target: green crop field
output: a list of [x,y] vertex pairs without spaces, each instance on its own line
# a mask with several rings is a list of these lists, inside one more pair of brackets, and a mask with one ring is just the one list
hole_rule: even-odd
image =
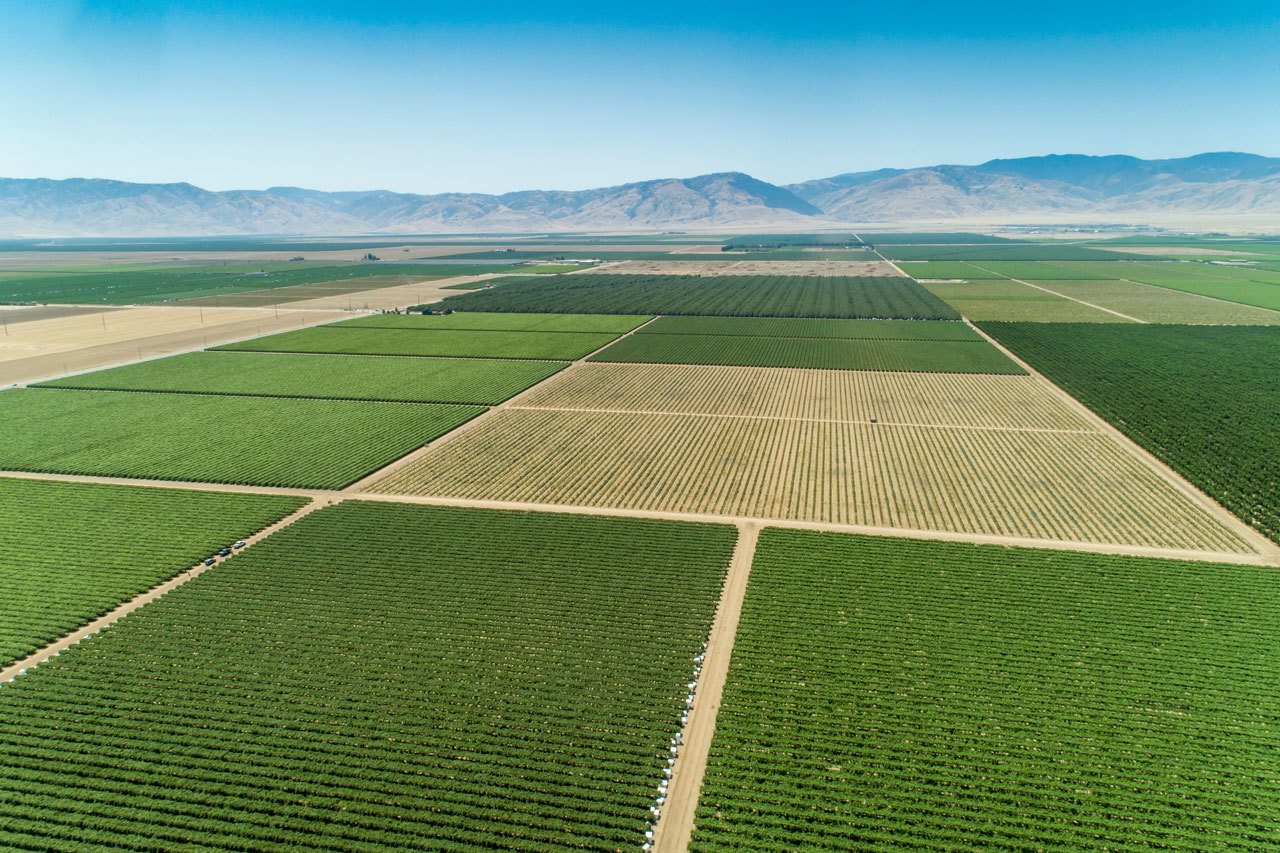
[[538,332],[449,329],[428,330],[413,328],[367,328],[332,325],[286,332],[214,348],[229,351],[242,351],[450,357],[513,359],[570,360],[584,356],[608,343],[617,336],[611,333]]
[[402,456],[484,411],[481,407],[398,403],[78,390],[20,389],[0,392],[0,470],[13,470],[297,487],[340,488]]
[[1280,666],[1280,576],[1271,568],[768,529],[760,537],[705,775],[691,850],[865,850],[909,847],[934,850],[1273,849],[1280,834],[1275,788]]
[[859,235],[866,243],[876,246],[895,246],[907,244],[937,245],[954,244],[1021,244],[1021,241],[990,235],[966,232],[889,232],[885,233],[863,232]]
[[963,283],[928,283],[924,285],[937,296],[943,299],[970,320],[1125,323],[1130,322],[1113,314],[1014,281],[1000,280]]
[[1280,542],[1280,361],[1280,327],[1054,325],[985,323],[981,326],[1011,350],[1248,523]]
[[954,261],[959,260],[990,261],[1112,261],[1126,259],[1147,260],[1150,256],[1100,250],[1072,244],[1037,244],[1012,242],[980,245],[906,245],[878,246],[879,250],[890,259],[908,261]]
[[986,341],[760,337],[743,335],[638,334],[623,339],[591,358],[593,362],[663,363],[861,370],[1020,374],[1026,372]]
[[464,266],[376,263],[323,264],[278,262],[229,262],[222,264],[199,264],[166,266],[136,265],[124,267],[102,266],[88,268],[13,272],[0,274],[0,301],[29,301],[55,303],[126,304],[159,302],[329,282],[390,276],[423,279],[445,276],[470,275],[506,270],[507,265]]
[[1128,266],[1123,262],[1109,263],[1094,261],[1084,261],[1068,265],[1035,261],[974,261],[970,264],[1003,277],[1026,280],[1086,280],[1091,279],[1104,280],[1122,278],[1116,272],[1117,268],[1123,269]]
[[913,319],[958,319],[959,315],[914,281],[900,277],[752,276],[715,276],[577,274],[497,286],[448,298],[444,305],[467,311],[501,311],[858,318]]
[[737,335],[771,337],[901,340],[978,341],[984,339],[967,324],[954,321],[913,321],[784,318],[673,316],[659,318],[641,328],[636,334]]
[[381,328],[442,329],[505,331],[571,332],[623,334],[648,321],[649,316],[584,314],[553,314],[537,313],[515,314],[455,312],[451,314],[381,314],[344,321],[333,325],[342,328],[360,327]]
[[0,590],[4,596],[0,612],[0,669],[113,609],[124,601],[171,578],[221,549],[266,527],[300,507],[305,500],[284,496],[219,493],[0,478]]
[[733,527],[349,501],[299,521],[0,690],[0,847],[38,849],[620,850],[641,848],[736,537]]
[[771,249],[791,247],[863,247],[863,241],[851,233],[839,234],[828,234],[809,233],[807,234],[760,234],[737,236],[725,242],[724,249],[729,250]]
[[1182,262],[1178,263],[1155,263],[1126,265],[1123,278],[1139,282],[1212,297],[1232,302],[1280,311],[1280,272],[1254,268],[1238,268],[1204,263]]
[[1000,275],[970,263],[959,261],[930,261],[928,262],[903,262],[898,264],[899,268],[908,275],[917,279],[953,279],[976,280],[999,279],[1004,277]]
[[559,371],[566,363],[515,360],[385,357],[239,352],[197,352],[44,382],[40,387],[176,392],[228,395],[495,405]]
[[1040,282],[1031,282],[1068,297],[1081,300],[1152,323],[1216,324],[1233,325],[1280,325],[1280,311],[1204,297],[1195,293],[1131,281],[1075,281],[1055,280]]

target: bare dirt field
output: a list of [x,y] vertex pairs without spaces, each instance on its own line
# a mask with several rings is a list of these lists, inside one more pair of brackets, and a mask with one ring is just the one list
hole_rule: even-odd
[[123,306],[53,305],[26,305],[22,306],[0,305],[0,327],[6,328],[21,323],[35,321],[104,313],[110,311],[126,310]]
[[732,260],[702,261],[658,260],[654,261],[625,261],[601,265],[595,271],[625,274],[713,276],[726,275],[832,276],[866,276],[870,277],[901,276],[901,271],[891,264],[881,261],[843,261],[821,260],[806,261]]
[[[686,387],[664,405],[691,407],[675,414],[651,409],[604,411],[591,408],[612,403],[648,405],[666,391],[643,391],[654,375],[594,374],[581,366],[438,445],[366,488],[372,492],[836,523],[905,530],[936,531],[1229,554],[1254,553],[1255,549],[1207,507],[1166,479],[1114,437],[1083,423],[1063,402],[1057,406],[1034,391],[999,391],[991,377],[957,377],[931,401],[914,376],[883,377],[880,387],[862,387],[863,402],[814,401],[815,394],[853,394],[844,377],[807,385],[761,378],[762,369],[722,368],[684,374]],[[887,413],[874,424],[862,419],[866,399]],[[966,405],[977,410],[963,427],[945,422]],[[794,412],[789,417],[727,414],[737,407],[745,411]],[[965,378],[975,381],[969,396],[955,393]],[[740,369],[755,375],[738,379],[727,375]],[[752,401],[752,390],[775,398]],[[531,408],[551,401],[565,408]]]
[[8,327],[0,336],[0,385],[15,384],[219,344],[254,336],[342,319],[343,313],[330,310],[290,310],[235,308],[156,307],[118,309],[45,319]]

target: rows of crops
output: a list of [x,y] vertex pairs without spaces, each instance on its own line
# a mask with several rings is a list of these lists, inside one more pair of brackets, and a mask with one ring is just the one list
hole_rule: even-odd
[[410,328],[368,328],[331,325],[291,331],[214,348],[226,351],[241,351],[450,357],[560,360],[573,360],[586,355],[612,341],[617,335],[610,333],[547,332],[446,329],[427,330]]
[[685,703],[687,684],[703,648],[736,535],[732,527],[352,502],[320,510],[119,622],[115,627],[0,689],[0,847],[34,849],[434,849],[615,850],[641,847]]
[[1098,249],[1070,244],[992,243],[979,245],[879,245],[879,252],[893,260],[916,261],[948,261],[959,260],[990,261],[1086,261],[1149,260],[1150,256]]
[[1273,539],[1280,541],[1280,402],[1280,329],[1273,327],[1148,326],[1121,329],[1102,325],[991,324],[983,326],[1010,349],[1240,517]]
[[225,546],[262,529],[300,507],[304,501],[293,497],[186,491],[0,478],[0,590],[4,594],[0,614],[0,668],[42,647],[112,609],[121,602],[176,575]]
[[585,314],[527,314],[467,313],[455,312],[450,314],[378,314],[341,322],[334,326],[342,328],[377,328],[434,330],[439,329],[501,331],[567,332],[623,334],[648,321],[649,316]]
[[464,311],[759,316],[906,319],[958,319],[960,315],[915,282],[903,277],[772,276],[720,276],[707,278],[675,275],[633,275],[575,274],[495,286],[447,298],[445,305]]
[[1144,284],[1134,281],[1107,281],[1086,280],[1032,282],[1069,298],[1080,300],[1131,316],[1148,323],[1214,325],[1280,325],[1280,310],[1273,310],[1210,298],[1190,292]]
[[665,334],[637,335],[624,338],[592,357],[590,361],[701,364],[853,370],[916,371],[1021,374],[1023,369],[986,341],[800,338],[735,335]]
[[864,242],[852,233],[837,234],[833,233],[808,233],[804,234],[758,234],[737,236],[722,244],[725,251],[748,249],[765,249],[791,247],[862,247]]
[[970,280],[999,279],[1003,276],[973,264],[957,261],[931,261],[929,262],[902,262],[897,265],[906,274],[917,279],[957,279]]
[[953,321],[915,321],[731,317],[670,316],[659,318],[641,328],[637,334],[738,335],[765,337],[891,340],[982,341],[982,337],[965,323]]
[[19,389],[4,392],[0,407],[0,470],[14,470],[298,487],[336,488],[345,486],[485,411],[475,406],[396,403],[79,390]]
[[566,362],[479,359],[417,358],[241,352],[199,352],[89,373],[44,383],[41,387],[177,392],[207,394],[494,405],[560,371]]
[[760,536],[696,817],[692,850],[1018,849],[1023,850],[1272,849],[1280,832],[1280,813],[1275,808],[1276,720],[1280,715],[1280,575],[1264,568],[778,530]]
[[127,267],[105,266],[85,271],[72,269],[27,271],[0,277],[0,301],[21,301],[117,304],[147,303],[336,281],[389,276],[409,276],[419,279],[435,276],[480,274],[505,270],[507,265],[482,265],[463,267],[426,267],[422,265],[361,263],[329,264],[269,263],[255,262],[164,266],[144,265]]
[[1002,321],[1127,323],[1125,319],[1094,307],[1017,282],[1005,280],[996,281],[981,280],[965,283],[928,283],[924,285],[933,293],[949,303],[970,320],[991,320]]
[[1252,549],[1212,515],[1105,434],[943,428],[670,414],[510,409],[496,411],[472,428],[369,486],[379,492],[816,521],[1246,554]]
[[1026,376],[838,371],[710,366],[589,363],[566,373],[530,392],[518,404],[525,408],[569,408],[840,421],[861,423],[908,424],[1015,429],[1089,430],[1092,426],[1039,382]]

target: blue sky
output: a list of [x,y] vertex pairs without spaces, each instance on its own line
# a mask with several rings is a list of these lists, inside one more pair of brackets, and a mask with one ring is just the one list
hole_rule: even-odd
[[12,177],[107,177],[139,181],[189,181],[213,189],[298,185],[326,189],[498,192],[526,188],[580,188],[650,178],[739,169],[778,184],[856,170],[1063,152],[1169,157],[1209,150],[1243,150],[1280,156],[1280,4],[1271,3],[857,3],[828,4],[648,2],[621,10],[605,3],[167,2],[85,2],[0,0],[0,175]]

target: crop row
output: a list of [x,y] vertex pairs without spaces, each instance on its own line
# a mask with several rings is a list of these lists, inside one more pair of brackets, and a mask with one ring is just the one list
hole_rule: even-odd
[[271,398],[228,397],[181,394],[77,390],[19,389],[4,392],[0,407],[0,470],[13,470],[299,487],[340,488],[417,448],[486,410],[473,406]]
[[572,360],[584,356],[608,343],[617,336],[612,333],[505,331],[451,329],[426,330],[409,328],[370,328],[331,325],[286,332],[214,348],[226,351],[240,351],[453,357],[553,360]]
[[0,610],[0,669],[99,616],[130,597],[164,581],[228,545],[259,530],[298,508],[304,501],[292,497],[216,493],[0,478],[0,585],[4,603]]
[[379,492],[803,520],[1222,552],[1251,552],[1251,548],[1205,510],[1106,436],[1093,433],[1049,433],[664,414],[518,409],[498,410],[473,428],[369,486]]
[[121,621],[113,629],[0,688],[0,846],[59,849],[88,844],[114,848],[536,849],[639,849],[679,722],[690,675],[703,648],[735,537],[732,527],[352,502],[311,515]]
[[584,314],[568,314],[470,313],[454,312],[450,314],[403,314],[385,313],[343,321],[334,325],[339,328],[377,328],[434,330],[439,329],[497,331],[566,332],[623,334],[647,321],[649,316]]
[[1280,542],[1280,379],[1280,327],[1143,326],[1071,325],[992,323],[983,325],[1002,343],[1248,523]]
[[237,352],[198,352],[89,373],[45,383],[41,387],[174,392],[229,395],[476,404],[496,404],[561,370],[564,362],[479,359],[376,357],[335,355]]
[[622,339],[591,358],[595,362],[644,362],[851,370],[1022,374],[1024,370],[986,341],[929,341],[911,340],[756,337],[743,335],[637,334]]
[[802,338],[863,339],[872,340],[975,341],[984,339],[967,324],[955,321],[914,321],[843,319],[726,317],[688,316],[665,316],[657,319],[638,330],[637,334],[683,334]]
[[770,529],[760,535],[699,803],[691,850],[1016,849],[1269,849],[1280,828],[1274,803],[1277,697],[1273,686],[1280,677],[1280,576],[1266,568]]
[[534,281],[505,284],[448,298],[446,305],[464,311],[598,313],[910,319],[958,319],[958,314],[915,282],[905,277],[772,276],[716,276],[578,274],[540,278]]
[[1044,384],[1025,376],[931,373],[837,371],[685,365],[610,364],[593,362],[565,373],[521,398],[521,408],[569,408],[784,418],[871,423],[972,427],[1089,430],[1092,426],[1047,390]]

